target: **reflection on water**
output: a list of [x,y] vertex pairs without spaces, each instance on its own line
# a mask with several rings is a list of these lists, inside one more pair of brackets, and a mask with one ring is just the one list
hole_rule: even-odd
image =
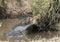
[[[5,40],[7,38],[7,41],[6,42],[15,42],[16,41],[16,42],[24,42],[25,41],[25,42],[40,42],[41,41],[41,42],[59,42],[60,41],[60,31],[59,32],[55,32],[53,33],[53,32],[48,32],[48,33],[45,33],[43,32],[39,34],[37,33],[37,35],[36,36],[32,34],[32,35],[30,35],[30,36],[26,37],[26,35],[23,35],[23,33],[21,31],[24,31],[26,28],[25,28],[27,26],[27,27],[30,26],[31,24],[25,26],[17,26],[17,27],[13,28],[14,26],[16,26],[17,24],[20,24],[18,20],[12,19],[12,20],[4,20],[3,24],[4,23],[3,26],[2,26],[3,28],[0,28],[0,31],[2,30],[3,32],[0,32],[1,34],[0,35],[2,35],[3,33],[6,33],[6,35],[5,36],[6,36],[6,38],[2,36],[0,36],[1,40],[0,42],[4,42],[2,39],[4,39]],[[60,23],[58,28],[60,30]],[[10,32],[7,32],[7,30]],[[12,27],[13,29],[11,29]],[[14,21],[16,21],[14,22]],[[16,23],[18,23],[16,24]],[[30,39],[30,38],[32,38]],[[10,30],[10,31],[9,31]],[[6,31],[6,32],[5,32]],[[6,32],[7,32],[7,33]],[[15,35],[16,34],[16,35]]]
[[28,25],[24,26],[18,26],[14,28],[10,31],[7,33],[6,34],[7,38],[9,36],[17,36],[22,35],[22,31],[26,30],[28,26],[29,27],[31,24]]
[[[18,26],[14,28],[12,30],[6,33],[7,40],[10,40],[11,38],[13,38],[14,42],[16,42],[16,41],[19,42],[20,40],[22,40],[22,37],[23,39],[25,38],[26,39],[28,38],[25,36],[25,32],[22,31],[26,30],[28,26],[29,27],[31,24],[25,26]],[[23,37],[25,37],[23,38]],[[16,39],[15,39],[16,38]]]
[[[27,28],[28,27],[32,24],[28,24],[30,25],[20,26],[18,26],[14,28],[10,31],[6,33],[7,40],[13,42],[35,42],[33,41],[38,42],[36,41],[40,42],[38,41],[44,42],[42,41],[47,42],[45,41],[50,42],[48,41],[52,42],[53,41],[54,42],[59,42],[60,41],[60,37],[59,34],[60,36],[60,31],[56,32],[43,32],[35,34],[27,35],[24,34],[26,33],[22,31],[25,31]],[[57,40],[58,40],[59,41],[57,41]]]

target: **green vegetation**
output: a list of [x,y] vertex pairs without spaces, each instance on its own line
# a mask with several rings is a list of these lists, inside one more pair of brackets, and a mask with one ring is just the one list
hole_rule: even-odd
[[59,19],[60,17],[58,12],[60,8],[60,5],[59,0],[36,0],[38,1],[34,0],[32,1],[34,2],[32,8],[32,13],[35,14],[40,14],[41,16],[41,18],[36,22],[38,22],[37,25],[41,27],[39,28],[42,28],[42,31],[52,31],[57,30],[56,27],[56,23],[59,23],[60,20]]
[[45,14],[47,12],[45,12],[48,8],[50,6],[49,3],[50,5],[50,0],[32,0],[33,4],[32,5],[32,13],[35,14]]
[[[39,13],[41,15],[41,18],[40,17],[38,17],[37,25],[39,25],[39,26],[42,25],[45,28],[46,27],[46,28],[53,28],[54,27],[55,28],[55,24],[58,23],[60,21],[59,17],[60,18],[59,14],[60,14],[60,10],[59,10],[60,9],[60,0],[32,0],[32,4],[31,3],[32,13],[34,15],[37,14],[36,16],[38,16]],[[7,8],[6,5],[7,5],[7,0],[2,0],[0,5],[0,18],[3,18],[4,17],[6,18],[7,15],[6,15],[6,8]],[[20,4],[23,4],[21,3],[21,0],[17,0],[17,2],[20,2]],[[46,25],[49,25],[48,27],[46,27]],[[40,21],[42,24],[39,24]],[[37,20],[36,17],[35,20]],[[9,15],[10,16],[11,14]],[[42,25],[42,24],[44,24]],[[44,25],[44,26],[43,25]]]
[[1,0],[0,5],[0,19],[7,17],[5,16],[6,14],[7,2],[7,0]]
[[0,7],[5,7],[7,4],[7,0],[1,0]]

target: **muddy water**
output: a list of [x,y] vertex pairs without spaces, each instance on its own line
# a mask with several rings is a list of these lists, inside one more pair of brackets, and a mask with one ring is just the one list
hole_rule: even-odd
[[[45,33],[47,32],[39,33],[38,33],[34,35],[33,34],[31,35],[23,35],[23,33],[21,37],[17,36],[19,37],[7,38],[5,35],[5,33],[9,32],[11,29],[15,27],[21,23],[21,20],[17,19],[6,19],[4,20],[0,20],[1,23],[2,21],[2,27],[0,27],[0,40],[4,41],[7,40],[11,42],[59,42],[60,40],[60,31],[56,32],[49,32]],[[59,26],[59,28],[60,28],[60,27]],[[17,28],[17,30],[18,30],[18,29]]]
[[[20,22],[16,22],[19,20],[15,19],[7,19],[9,20],[6,19],[4,20],[0,20],[0,21],[2,24],[2,26],[0,28],[0,39],[3,39],[4,40],[5,36],[4,38],[4,34],[8,31],[13,27],[19,23]],[[14,22],[13,23],[13,21],[14,21]]]

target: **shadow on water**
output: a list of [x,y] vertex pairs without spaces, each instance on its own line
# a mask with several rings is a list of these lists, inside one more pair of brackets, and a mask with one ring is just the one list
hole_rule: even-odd
[[[5,36],[6,36],[8,40],[12,38],[14,38],[16,40],[26,40],[24,41],[29,42],[29,40],[37,40],[45,38],[46,39],[50,39],[56,37],[60,37],[59,34],[60,36],[60,31],[49,31],[47,32],[43,31],[39,32],[38,28],[40,27],[38,27],[34,24],[28,24],[30,25],[22,26],[18,26],[14,28],[10,31],[5,34]],[[36,28],[37,28],[37,29],[36,30]]]

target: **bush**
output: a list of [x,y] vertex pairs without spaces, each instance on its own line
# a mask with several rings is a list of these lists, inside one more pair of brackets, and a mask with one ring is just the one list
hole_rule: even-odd
[[32,0],[33,4],[32,2],[32,13],[35,14],[41,14],[41,15],[45,14],[47,9],[48,9],[50,2],[50,0]]
[[[41,18],[36,20],[37,21],[37,24],[40,28],[39,28],[39,31],[46,31],[47,32],[47,31],[59,31],[57,30],[56,25],[57,23],[59,23],[60,20],[59,19],[60,18],[58,13],[59,0],[53,0],[51,2],[48,1],[49,2],[49,4],[47,3],[48,5],[45,5],[45,6],[43,5],[42,7],[40,6],[41,4],[39,4],[39,2],[42,2],[38,0],[36,1],[36,0],[33,1],[35,2],[35,6],[33,7],[33,9],[32,9],[33,11],[32,12],[33,12],[33,14],[40,14],[41,15]],[[47,11],[45,11],[47,7]],[[45,8],[43,8],[44,6]],[[47,0],[44,0],[47,1]],[[45,3],[43,2],[43,3]],[[46,7],[45,6],[46,6]]]
[[6,4],[7,6],[6,0],[1,0],[0,7],[0,19],[6,18]]

